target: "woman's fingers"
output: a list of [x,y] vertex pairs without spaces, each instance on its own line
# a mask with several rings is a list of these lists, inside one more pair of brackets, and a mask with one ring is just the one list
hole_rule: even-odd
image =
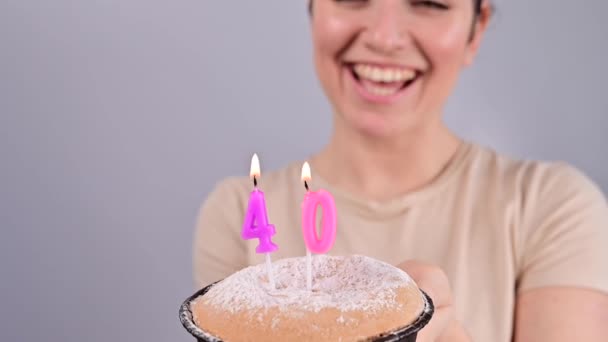
[[418,342],[435,342],[447,329],[453,319],[453,312],[452,305],[453,301],[451,288],[446,274],[439,267],[417,261],[406,261],[398,266],[411,276],[420,288],[431,297],[435,306],[435,312],[430,322],[418,335]]
[[412,260],[401,263],[398,267],[402,269],[412,277],[419,287],[432,298],[436,308],[439,308],[445,306],[451,306],[453,303],[452,293],[448,277],[442,269],[436,266],[418,261]]

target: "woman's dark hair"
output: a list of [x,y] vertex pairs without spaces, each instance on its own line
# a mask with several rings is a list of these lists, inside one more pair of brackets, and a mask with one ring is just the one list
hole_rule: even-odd
[[475,1],[474,5],[475,13],[476,16],[479,16],[481,13],[482,1],[484,0],[473,0]]

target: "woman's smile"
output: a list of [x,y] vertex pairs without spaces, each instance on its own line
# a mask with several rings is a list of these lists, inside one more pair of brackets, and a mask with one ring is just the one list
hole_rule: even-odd
[[374,103],[383,104],[390,104],[396,102],[408,94],[409,90],[420,77],[421,72],[413,68],[392,64],[393,65],[370,62],[355,62],[353,63],[345,63],[344,67],[347,80],[351,85],[350,89],[354,89],[356,93],[362,100]]

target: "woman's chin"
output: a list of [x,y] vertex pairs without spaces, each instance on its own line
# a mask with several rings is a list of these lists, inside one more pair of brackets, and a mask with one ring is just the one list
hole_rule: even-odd
[[398,126],[394,125],[387,121],[377,120],[368,120],[364,122],[359,122],[355,124],[355,128],[361,135],[366,137],[380,140],[384,140],[398,135],[399,130]]
[[379,114],[364,114],[355,118],[351,118],[351,125],[360,135],[380,140],[388,139],[399,136],[401,132],[408,130],[402,118],[393,115]]

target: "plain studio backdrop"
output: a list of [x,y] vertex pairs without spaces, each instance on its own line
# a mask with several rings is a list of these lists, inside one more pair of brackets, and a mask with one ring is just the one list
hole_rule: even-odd
[[[251,154],[259,152],[263,170],[275,169],[296,158],[304,158],[321,147],[329,136],[331,112],[314,75],[305,1],[142,0],[66,1],[0,0],[0,256],[0,341],[192,341],[177,319],[180,302],[194,291],[191,270],[191,238],[198,207],[216,182],[229,175],[248,175]],[[582,169],[608,192],[608,99],[605,82],[608,78],[607,1],[498,0],[498,10],[475,65],[466,71],[445,113],[449,124],[464,137],[518,157],[565,160]]]

